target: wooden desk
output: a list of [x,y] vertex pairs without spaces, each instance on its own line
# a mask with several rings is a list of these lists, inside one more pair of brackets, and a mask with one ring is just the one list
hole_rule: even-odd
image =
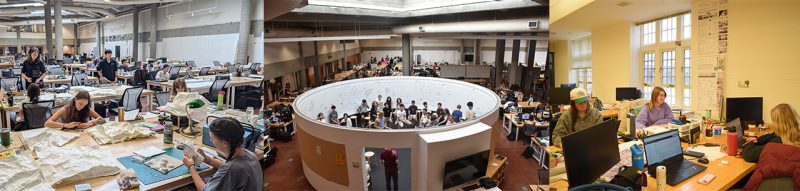
[[[488,164],[486,174],[487,177],[491,178],[497,182],[497,185],[500,185],[503,180],[503,174],[506,167],[506,163],[508,158],[504,156],[502,160],[497,159],[497,157],[501,155],[495,153],[495,156],[491,157]],[[497,165],[492,165],[495,164]]]
[[[157,134],[151,137],[134,139],[120,143],[103,145],[99,145],[100,149],[111,152],[114,157],[117,158],[132,155],[134,151],[146,148],[152,146],[159,148],[165,148],[175,146],[171,144],[163,144],[163,134]],[[116,184],[116,175],[108,176],[82,180],[61,183],[53,186],[57,190],[70,191],[75,190],[75,184],[89,183],[93,189],[97,189],[107,184]],[[171,190],[185,185],[192,184],[192,178],[187,174],[170,179],[148,185],[140,184],[141,190]],[[86,132],[79,132],[80,136],[74,140],[66,144],[65,147],[86,146],[98,146],[98,143]],[[201,137],[197,137],[193,139],[184,136],[178,133],[173,133],[174,140],[194,141],[195,146],[203,146]],[[198,172],[202,175],[207,175],[212,173],[217,170],[211,168]],[[12,132],[15,134],[19,134],[19,132]],[[123,165],[118,165],[124,169]]]
[[347,78],[351,76],[356,72],[352,70],[348,70],[350,71],[345,71],[338,73],[334,75],[334,82],[345,80]]
[[619,113],[619,109],[608,109],[610,110],[605,110],[601,111],[601,114],[603,118],[617,118]]
[[3,63],[1,64],[0,65],[0,69],[3,69],[12,68],[16,65],[12,63]]
[[[54,87],[54,85],[59,84],[71,84],[72,79],[72,75],[65,75],[66,78],[64,79],[56,78],[52,76],[48,76],[43,79],[42,81],[45,85],[49,85],[50,87]],[[91,82],[99,83],[99,79],[97,77],[87,76],[87,80]]]
[[[730,156],[726,155],[718,160],[711,161],[707,164],[699,164],[707,167],[707,169],[693,176],[674,186],[667,185],[667,190],[684,190],[688,191],[692,190],[726,190],[728,189],[756,168],[756,164],[747,162],[742,159],[735,156]],[[723,135],[716,135],[710,138],[705,137],[700,140],[700,143],[716,143],[722,145],[727,144],[726,137],[723,133]],[[568,188],[568,182],[562,180],[551,183],[552,187],[558,190],[566,191]],[[706,185],[698,183],[698,179],[708,173],[716,175],[715,179]],[[642,190],[656,190],[656,180],[650,176],[648,176],[648,186]],[[685,150],[688,148],[688,144],[682,142],[682,149]],[[561,149],[551,146],[549,150],[552,152]],[[728,165],[722,165],[721,161],[728,161]],[[760,135],[765,133],[756,133]]]
[[518,107],[521,108],[535,108],[537,107],[542,104],[539,102],[531,102],[530,105],[527,101],[519,100],[517,103]]
[[[520,130],[523,129],[526,124],[529,125],[533,125],[537,128],[548,128],[549,124],[546,125],[548,126],[536,126],[536,125],[535,121],[531,120],[525,120],[525,122],[520,122],[516,121],[517,115],[519,114],[515,113],[507,113],[505,114],[504,115],[503,122],[503,126],[507,132],[506,134],[510,134],[512,132],[511,130],[512,126],[517,128],[514,141],[517,141],[519,136]],[[534,117],[533,115],[530,117]]]

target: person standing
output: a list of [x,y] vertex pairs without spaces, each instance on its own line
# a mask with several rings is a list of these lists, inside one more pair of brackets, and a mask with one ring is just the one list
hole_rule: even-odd
[[118,65],[117,61],[116,61],[111,58],[112,54],[112,50],[105,50],[103,59],[99,62],[97,67],[98,73],[100,76],[101,82],[103,78],[104,79],[108,80],[106,81],[117,83],[116,74],[116,73],[118,69]]
[[468,102],[467,104],[468,110],[466,112],[466,120],[471,120],[475,118],[475,111],[473,107],[473,103],[472,102]]
[[29,57],[23,62],[22,66],[22,70],[20,76],[29,84],[33,83],[36,84],[41,84],[47,72],[44,63],[39,56],[39,52],[38,48],[31,48],[28,52]]
[[[392,189],[396,191],[398,188],[399,160],[397,152],[390,147],[386,147],[384,151],[381,154],[381,162],[384,166],[386,180],[386,184],[387,190],[391,191]],[[393,188],[392,184],[393,182]]]

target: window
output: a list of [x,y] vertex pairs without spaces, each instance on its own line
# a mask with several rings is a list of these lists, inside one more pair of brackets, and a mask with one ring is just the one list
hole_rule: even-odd
[[655,73],[654,75],[655,70],[655,66],[654,61],[655,57],[654,53],[645,53],[644,56],[644,84],[647,86],[652,86],[654,83]]
[[686,14],[682,16],[682,33],[683,39],[689,39],[691,36],[691,18],[692,20],[691,14]]
[[645,45],[655,44],[655,22],[651,22],[643,25],[642,30],[642,35],[643,33],[642,39],[642,43]]
[[684,98],[683,102],[684,106],[689,107],[691,106],[691,89],[689,88],[685,88],[683,92],[683,98]]
[[676,40],[677,17],[672,17],[661,20],[660,24],[661,32],[661,42],[665,42],[674,41]]
[[[692,103],[691,96],[691,53],[689,45],[692,45],[692,30],[691,26],[694,21],[691,12],[687,12],[677,15],[658,18],[639,25],[641,32],[640,39],[642,46],[638,47],[641,60],[642,74],[640,78],[642,85],[643,98],[650,99],[652,93],[652,89],[656,87],[661,87],[666,91],[667,95],[666,101],[673,108],[690,108]],[[681,43],[673,43],[677,41],[681,41]]]
[[690,86],[691,84],[691,53],[690,49],[686,49],[685,51],[684,49],[684,60],[683,67],[684,81],[684,85],[686,86]]
[[570,78],[575,80],[570,82],[576,82],[577,87],[581,87],[585,89],[590,92],[592,87],[591,85],[592,81],[591,66],[591,41],[590,37],[586,37],[579,39],[570,41],[571,56],[572,60],[571,73]]
[[676,102],[675,88],[673,87],[665,87],[664,89],[667,95],[665,99],[665,102],[671,105],[675,105],[676,104],[675,100]]
[[662,84],[667,85],[674,86],[675,84],[675,51],[665,51],[663,52],[662,53]]

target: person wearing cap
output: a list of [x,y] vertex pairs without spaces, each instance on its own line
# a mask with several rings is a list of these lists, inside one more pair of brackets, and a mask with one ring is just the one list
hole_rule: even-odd
[[660,87],[655,87],[652,92],[650,102],[645,106],[635,120],[637,131],[653,125],[666,124],[670,123],[674,118],[669,105],[665,103],[666,93],[664,89]]
[[568,111],[562,113],[553,132],[553,144],[561,148],[561,138],[570,134],[593,126],[602,122],[603,121],[602,116],[598,110],[589,106],[589,99],[586,91],[582,88],[576,88],[570,91],[570,107]]
[[38,84],[43,81],[43,79],[46,75],[47,71],[45,67],[44,63],[40,57],[38,48],[31,48],[28,52],[28,58],[23,62],[22,66],[22,70],[20,75],[27,83],[24,84],[29,84],[33,83]]
[[116,75],[118,69],[118,65],[117,61],[113,60],[112,57],[112,51],[110,50],[105,50],[103,59],[98,63],[97,70],[101,80],[105,79],[108,81],[116,83],[117,82]]
[[170,67],[168,65],[164,64],[161,70],[157,72],[156,77],[155,76],[156,81],[167,81],[170,79],[170,75],[169,71]]

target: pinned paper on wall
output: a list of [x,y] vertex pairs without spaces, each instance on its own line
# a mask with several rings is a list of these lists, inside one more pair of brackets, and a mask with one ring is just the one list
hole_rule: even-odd
[[696,63],[697,87],[704,91],[697,91],[697,109],[702,110],[711,110],[713,118],[721,118],[722,102],[724,99],[724,71],[726,59],[726,55],[728,51],[728,12],[726,0],[720,0],[718,1],[694,1],[692,5],[694,10],[698,10],[696,15],[698,30],[698,54]]

